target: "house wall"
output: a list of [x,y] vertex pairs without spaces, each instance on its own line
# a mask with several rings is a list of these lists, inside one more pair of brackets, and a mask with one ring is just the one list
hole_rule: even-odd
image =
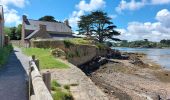
[[24,14],[22,17],[22,29],[21,40],[21,44],[25,44],[25,32],[26,34],[25,26],[25,22],[27,19],[27,18]]
[[4,18],[3,7],[1,5],[0,17],[1,15],[0,22],[0,47],[3,47],[4,45],[4,31],[3,33],[4,25]]

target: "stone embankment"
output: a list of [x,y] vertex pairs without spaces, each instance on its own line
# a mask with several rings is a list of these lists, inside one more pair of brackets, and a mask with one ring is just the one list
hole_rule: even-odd
[[66,63],[71,67],[67,69],[60,69],[46,70],[43,71],[50,71],[52,75],[52,79],[57,80],[58,83],[64,86],[65,85],[69,85],[70,87],[70,91],[73,96],[75,100],[108,100],[107,95],[106,97],[106,93],[105,95],[104,92],[93,83],[90,78],[85,75],[80,69],[75,66],[71,64],[66,61],[62,61]]

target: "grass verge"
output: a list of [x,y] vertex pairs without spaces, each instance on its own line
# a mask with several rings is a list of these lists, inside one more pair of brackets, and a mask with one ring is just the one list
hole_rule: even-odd
[[62,62],[61,62],[51,55],[50,50],[52,49],[48,49],[36,48],[22,48],[23,53],[29,56],[35,55],[37,59],[38,58],[40,61],[40,67],[41,69],[45,69],[60,68],[68,68],[69,66]]
[[7,61],[9,56],[13,49],[12,45],[8,45],[8,46],[3,47],[5,48],[0,48],[0,66],[6,63]]

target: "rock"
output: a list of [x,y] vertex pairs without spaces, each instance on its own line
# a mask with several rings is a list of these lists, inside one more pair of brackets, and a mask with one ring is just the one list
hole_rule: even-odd
[[129,56],[127,55],[121,55],[121,59],[125,60],[129,59]]
[[167,73],[165,73],[165,76],[169,76],[169,74]]
[[112,95],[114,92],[115,91],[111,91]]
[[102,57],[102,58],[98,60],[98,63],[101,65],[103,65],[109,62],[108,61],[106,58]]

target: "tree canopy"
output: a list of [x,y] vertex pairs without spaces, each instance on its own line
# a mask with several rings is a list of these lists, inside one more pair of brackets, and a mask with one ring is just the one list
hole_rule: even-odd
[[107,13],[106,13],[102,11],[96,11],[94,12],[89,13],[91,14],[84,15],[80,17],[80,21],[78,23],[79,31],[78,29],[79,33],[79,34],[83,34],[91,36],[98,40],[101,44],[103,42],[107,39],[111,39],[117,41],[121,40],[113,37],[115,35],[120,35],[120,32],[119,32],[115,30],[116,26],[111,22],[111,18],[109,17],[108,17]]
[[16,27],[5,27],[4,29],[4,33],[9,36],[11,40],[20,40],[21,39],[22,25],[20,24]]
[[53,22],[57,22],[55,19],[55,17],[47,15],[45,16],[44,16],[38,19],[41,21],[46,21]]

